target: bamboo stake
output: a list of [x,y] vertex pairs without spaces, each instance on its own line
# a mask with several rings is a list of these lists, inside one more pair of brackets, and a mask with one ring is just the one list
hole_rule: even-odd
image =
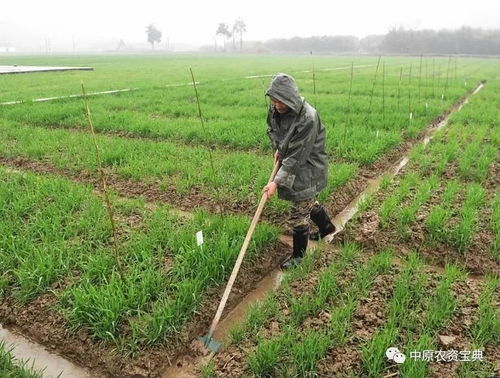
[[371,94],[370,99],[369,108],[368,112],[371,112],[372,102],[376,80],[378,72],[380,61],[381,60],[381,56],[379,56],[378,60],[374,77]]
[[264,96],[265,108],[268,109],[269,107],[269,105],[266,94],[267,88],[266,83],[265,83],[263,78],[261,78],[262,85],[264,89],[263,94],[264,92]]
[[316,88],[315,71],[315,67],[313,55],[312,50],[310,53],[312,65],[312,69],[313,87],[313,92],[314,106],[316,109]]
[[421,53],[420,57],[419,72],[418,90],[418,105],[416,106],[420,106],[421,102],[421,83],[422,65],[422,61],[423,57]]
[[[439,88],[440,88],[441,76],[441,63],[439,63],[437,69],[437,83],[436,87]],[[441,100],[442,102],[443,95],[442,93]]]
[[425,84],[424,89],[425,87],[424,93],[424,97],[426,102],[425,105],[425,114],[427,114],[428,108],[428,95],[429,89],[428,91],[429,85],[428,64],[428,60],[426,60],[425,63]]
[[451,61],[451,56],[449,56],[448,64],[447,68],[446,79],[444,90],[444,92],[442,96],[442,99],[443,101],[447,94],[448,83],[449,79],[449,73]]
[[351,98],[353,79],[353,63],[352,61],[351,68],[350,87],[349,91],[348,102],[347,117],[346,121],[344,125],[343,146],[344,148],[346,144],[346,135],[347,127],[350,122],[351,108]]
[[412,68],[412,64],[410,64],[409,74],[408,89],[408,95],[409,117],[410,121],[412,120],[413,116],[412,110],[411,91],[411,86]]
[[432,64],[432,97],[434,101],[435,93],[435,60],[433,57]]
[[400,109],[400,102],[401,84],[403,71],[403,67],[401,65],[400,70],[400,74],[398,86],[398,95],[397,110],[399,113]]
[[454,74],[454,80],[456,86],[457,76],[457,57],[455,57],[454,61],[455,65]]
[[[190,66],[190,71],[192,79],[193,86],[195,93],[195,97],[196,97],[199,116],[203,132],[207,135],[208,133],[206,129],[203,117],[198,93],[196,83],[193,72]],[[214,183],[217,183],[216,174],[213,161],[212,150],[212,145],[208,149],[209,157],[212,173],[212,178]],[[222,215],[222,210],[223,208],[220,195],[220,191],[216,189],[216,194],[219,206],[219,214]]]
[[94,128],[87,94],[82,80],[81,82],[82,96],[84,102],[86,114],[89,124],[94,145],[97,163],[101,181],[103,192],[103,196],[105,201],[112,230],[113,246],[113,250],[120,277],[123,279],[124,275],[124,270],[121,261],[121,257],[118,250],[117,241],[116,224],[115,224],[113,207],[108,194],[107,185],[105,174],[102,164],[102,161],[97,143],[97,139]]
[[385,126],[385,62],[384,60],[382,67],[382,94],[383,120],[384,128]]

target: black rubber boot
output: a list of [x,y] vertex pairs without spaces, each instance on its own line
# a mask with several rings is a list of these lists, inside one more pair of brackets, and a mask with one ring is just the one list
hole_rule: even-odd
[[307,248],[309,233],[309,225],[303,225],[305,226],[293,227],[293,251],[291,256],[281,264],[281,269],[287,269],[300,264],[305,254]]
[[319,205],[314,207],[311,211],[310,215],[311,219],[319,228],[319,232],[312,233],[308,236],[312,240],[318,240],[323,238],[327,235],[332,233],[336,231],[335,225],[331,221],[326,212],[323,206]]

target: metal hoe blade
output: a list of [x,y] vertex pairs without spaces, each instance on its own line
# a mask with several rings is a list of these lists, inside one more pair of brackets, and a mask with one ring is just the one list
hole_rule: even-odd
[[208,335],[206,335],[202,337],[198,337],[197,339],[202,342],[205,347],[209,350],[214,353],[217,353],[220,348],[222,344],[213,339],[212,337],[207,334]]

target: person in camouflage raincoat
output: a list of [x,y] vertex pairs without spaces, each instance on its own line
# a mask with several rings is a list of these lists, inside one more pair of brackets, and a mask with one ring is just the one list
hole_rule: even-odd
[[[325,150],[326,131],[316,110],[301,97],[297,86],[293,78],[287,74],[279,73],[274,76],[266,93],[271,99],[271,104],[267,116],[268,134],[275,152],[274,160],[280,167],[273,181],[266,185],[263,190],[270,198],[277,189],[279,198],[292,202],[292,210],[288,222],[293,230],[293,251],[290,257],[282,264],[283,269],[300,263],[305,253],[309,237],[316,239],[335,232],[335,227],[326,213],[325,209],[317,202],[316,197],[327,185],[328,169],[328,157]],[[316,235],[309,234],[310,219],[318,226],[319,231]]]

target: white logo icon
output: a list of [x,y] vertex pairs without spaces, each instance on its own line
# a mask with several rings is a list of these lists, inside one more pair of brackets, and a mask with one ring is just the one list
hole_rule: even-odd
[[387,356],[388,360],[391,360],[398,364],[402,364],[406,360],[406,356],[402,353],[395,347],[391,347],[386,350],[386,358]]

